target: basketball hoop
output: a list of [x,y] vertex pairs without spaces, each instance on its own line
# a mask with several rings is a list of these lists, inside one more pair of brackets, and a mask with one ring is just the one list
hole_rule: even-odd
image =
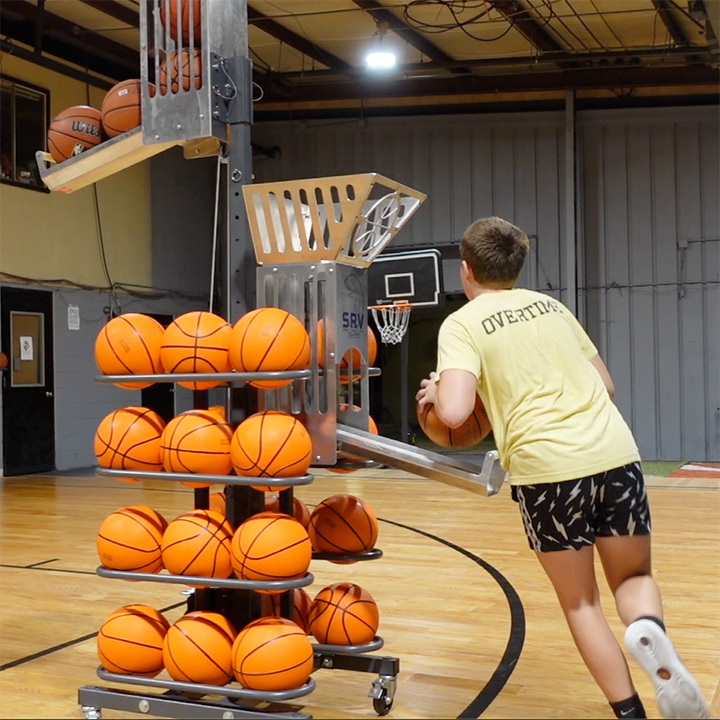
[[410,303],[406,301],[401,301],[395,304],[371,306],[373,317],[381,336],[381,341],[385,344],[397,344],[401,342],[407,330],[409,324],[410,314],[412,307]]

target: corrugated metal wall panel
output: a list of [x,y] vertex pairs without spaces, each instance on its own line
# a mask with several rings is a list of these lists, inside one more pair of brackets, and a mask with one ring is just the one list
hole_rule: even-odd
[[[718,124],[716,111],[707,107],[657,112],[581,113],[583,184],[583,226],[588,324],[597,328],[601,347],[618,390],[616,402],[630,421],[643,456],[649,459],[720,460],[720,286],[720,250],[718,246]],[[684,240],[703,240],[689,243],[686,250],[681,249]]]

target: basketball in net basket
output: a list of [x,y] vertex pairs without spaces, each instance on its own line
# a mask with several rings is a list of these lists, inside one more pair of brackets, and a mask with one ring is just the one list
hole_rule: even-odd
[[385,344],[397,344],[401,342],[407,330],[410,317],[411,306],[408,302],[404,301],[396,304],[372,306],[371,309],[375,323],[380,333],[381,341]]

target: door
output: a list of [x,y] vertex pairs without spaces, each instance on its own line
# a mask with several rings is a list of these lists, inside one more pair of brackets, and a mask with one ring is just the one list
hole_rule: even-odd
[[[175,413],[174,391],[175,387],[173,383],[159,382],[141,390],[141,402],[142,406],[154,411],[167,423],[174,417]],[[151,317],[159,322],[163,327],[167,327],[174,320],[172,315],[146,313]]]
[[53,297],[51,292],[2,287],[0,291],[1,321],[2,328],[0,344],[9,360],[7,369],[2,373],[3,411],[3,475],[8,476],[55,470],[55,432],[53,342]]

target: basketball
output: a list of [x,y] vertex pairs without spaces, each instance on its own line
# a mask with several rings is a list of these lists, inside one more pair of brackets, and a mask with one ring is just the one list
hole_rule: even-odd
[[148,408],[129,406],[113,411],[102,420],[97,429],[94,440],[94,451],[99,466],[108,469],[118,469],[138,471],[162,471],[161,446],[161,438],[164,428],[164,423],[158,415]]
[[232,528],[226,518],[214,511],[196,509],[183,514],[170,522],[162,538],[161,548],[163,564],[169,573],[176,575],[196,575],[206,577],[228,578],[232,573],[231,552]]
[[320,644],[343,645],[361,645],[369,643],[374,639],[379,625],[379,615],[377,605],[368,591],[357,585],[345,582],[334,584],[323,589],[315,597],[310,608],[309,619],[310,631]]
[[[266,307],[251,311],[239,319],[233,328],[230,344],[230,360],[233,367],[240,372],[263,372],[299,370],[308,368],[310,363],[310,340],[308,334],[300,320],[284,310],[271,307]],[[292,380],[267,380],[265,381],[252,381],[248,384],[258,388],[274,388],[290,384]]]
[[317,552],[332,553],[361,553],[374,549],[378,534],[378,523],[374,512],[369,505],[353,495],[339,494],[325,499],[312,511],[308,533],[313,547]]
[[312,548],[307,532],[300,522],[283,513],[261,512],[245,520],[238,528],[233,536],[231,546],[233,571],[238,578],[244,580],[265,581],[288,580],[303,577],[307,572],[312,556]]
[[[307,634],[309,633],[308,618],[312,600],[306,591],[301,588],[295,588],[289,591],[292,593],[292,602],[291,615],[290,619],[294,622]],[[263,615],[281,617],[281,600],[283,593],[277,594],[263,595]]]
[[4,352],[0,352],[0,370],[7,368],[8,364],[8,358],[6,354]]
[[[101,119],[104,132],[110,138],[117,136],[141,125],[141,109],[142,87],[140,79],[128,79],[116,84],[106,93],[101,106]],[[155,93],[155,86],[149,83],[149,91],[151,98]]]
[[[163,468],[168,472],[228,475],[231,471],[230,446],[232,435],[232,428],[215,413],[204,410],[191,410],[180,414],[168,422],[161,436],[161,455]],[[193,487],[210,487],[211,483],[183,481],[183,484]]]
[[162,569],[161,542],[168,523],[161,514],[146,506],[130,506],[115,511],[106,517],[99,528],[96,540],[96,545],[99,558],[104,567],[115,570],[154,573]]
[[224,491],[211,493],[209,495],[209,509],[223,516],[226,516],[226,497]]
[[[191,45],[190,28],[190,16],[192,13],[192,44],[195,48],[201,45],[201,0],[193,0],[192,4],[187,0],[180,0],[180,20],[182,44],[186,46]],[[177,42],[178,34],[178,0],[160,0],[160,18],[163,28],[169,32],[171,38]],[[169,28],[166,24],[166,15],[169,16]],[[169,9],[165,11],[168,4]]]
[[[368,459],[360,456],[348,454],[338,454],[338,460],[344,460],[354,462],[364,462]],[[332,466],[328,466],[327,469],[338,474],[343,474],[353,472],[358,468]],[[377,435],[379,434],[377,426],[372,417],[368,416],[368,432]],[[347,403],[339,405],[341,410],[346,411],[348,407]],[[354,406],[355,408],[359,410],[358,406]]]
[[195,611],[186,614],[175,622],[168,630],[163,643],[163,658],[166,670],[173,680],[187,682],[215,685],[224,685],[232,678],[232,653],[233,643],[236,637],[236,631],[229,621],[219,613],[203,611]]
[[[182,49],[179,64],[177,51],[173,51],[160,62],[158,83],[161,96],[167,94],[168,79],[168,65],[170,80],[170,92],[174,94],[178,93],[180,88],[180,76],[182,76],[182,91],[191,91],[191,83],[195,90],[202,88],[202,66],[201,53],[199,49],[195,48],[191,51]],[[192,77],[194,73],[194,83]]]
[[238,634],[232,649],[232,663],[235,679],[246,689],[265,691],[282,691],[297,688],[306,683],[313,669],[314,656],[313,649],[307,634],[291,620],[277,617],[265,617],[251,622]]
[[147,677],[154,677],[163,670],[163,642],[169,627],[167,620],[157,610],[145,605],[136,604],[125,606],[113,612],[104,620],[97,637],[97,647],[99,660],[105,670],[112,673],[137,675]]
[[[160,356],[160,351],[165,331],[161,324],[147,315],[136,313],[127,313],[113,318],[103,326],[95,339],[94,354],[96,364],[101,373],[105,375],[158,374],[163,372]],[[119,387],[130,389],[142,389],[150,386],[153,382],[114,383]]]
[[[378,346],[376,336],[368,324],[367,329],[367,349],[368,353],[367,364],[369,367],[374,365],[377,355]],[[354,348],[345,352],[341,360],[340,365],[340,369],[347,369],[349,364],[350,357],[352,357],[353,370],[359,369],[361,364],[361,352]],[[320,368],[324,368],[324,321],[320,320],[317,325],[318,364]],[[360,376],[353,376],[356,381]]]
[[213,405],[208,407],[208,412],[214,413],[218,415],[224,421],[226,421],[226,416],[225,407],[222,405]]
[[463,424],[456,428],[450,428],[439,420],[435,412],[433,404],[427,404],[422,407],[417,406],[417,416],[421,429],[428,438],[438,445],[445,447],[469,447],[477,444],[487,437],[492,429],[480,397],[477,394],[473,412]]
[[233,434],[231,445],[231,461],[236,474],[240,476],[281,478],[286,477],[297,477],[305,475],[309,468],[312,456],[312,441],[310,435],[300,421],[291,415],[275,411],[268,411],[252,415],[240,423]]
[[[292,516],[307,529],[310,519],[310,513],[306,505],[298,498],[293,496],[293,511]],[[280,505],[279,496],[275,495],[266,495],[264,500],[265,504],[265,511],[279,513],[280,512]]]
[[54,118],[49,127],[47,139],[48,150],[56,163],[60,163],[100,144],[103,138],[103,131],[100,111],[90,106],[73,106],[62,111]]
[[[232,328],[225,320],[215,314],[203,311],[194,311],[179,316],[165,330],[160,352],[161,361],[166,373],[224,373],[232,371],[227,354]],[[191,382],[185,381],[178,384],[192,390],[203,390],[221,385],[223,381],[207,381]]]

